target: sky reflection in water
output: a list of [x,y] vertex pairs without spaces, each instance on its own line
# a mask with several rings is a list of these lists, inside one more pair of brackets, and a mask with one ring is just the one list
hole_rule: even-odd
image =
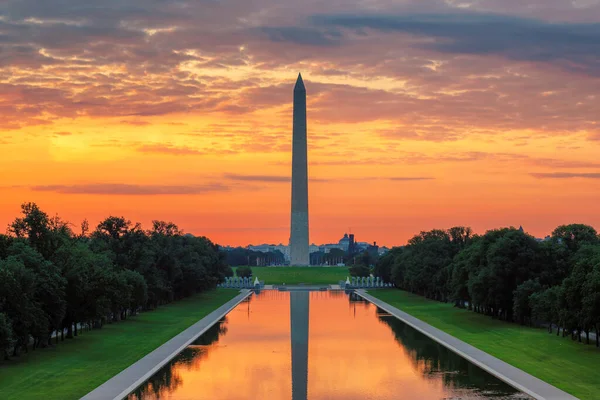
[[[133,394],[129,396],[129,400],[146,400],[165,399],[176,400],[209,399],[245,400],[254,399],[303,399],[305,391],[309,400],[340,399],[395,399],[530,399],[512,388],[372,305],[341,292],[312,292],[304,294],[273,291],[264,291],[243,302]],[[300,311],[309,303],[308,326],[308,355],[303,334],[307,316]],[[292,340],[295,344],[294,371],[292,375]],[[294,318],[294,337],[290,334],[292,313]]]

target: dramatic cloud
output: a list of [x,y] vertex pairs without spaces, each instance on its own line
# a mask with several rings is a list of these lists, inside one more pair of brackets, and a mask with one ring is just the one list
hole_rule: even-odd
[[229,174],[225,174],[224,177],[225,179],[234,181],[253,182],[290,182],[291,178],[288,176],[280,176],[258,175],[247,175]]
[[316,29],[295,27],[263,27],[259,30],[266,35],[269,40],[276,42],[289,42],[300,45],[321,46],[328,46],[337,44],[342,34],[338,31],[332,30],[326,32],[322,32]]
[[[289,191],[293,86],[297,72],[302,72],[307,87],[309,160],[314,182],[323,182],[313,204],[338,224],[327,222],[328,229],[339,229],[353,219],[372,220],[377,212],[395,221],[388,237],[403,240],[397,222],[420,218],[420,223],[405,228],[412,233],[432,224],[431,205],[424,201],[408,208],[409,193],[423,200],[443,196],[452,217],[477,224],[483,231],[507,220],[536,219],[550,225],[549,215],[563,215],[558,201],[535,202],[558,194],[550,189],[550,179],[558,179],[579,206],[571,211],[594,216],[589,187],[598,172],[600,67],[600,2],[593,0],[333,0],[329,1],[253,0],[4,0],[0,4],[0,169],[16,172],[5,176],[0,221],[7,220],[11,204],[17,204],[34,174],[37,182],[97,182],[114,184],[53,185],[36,186],[37,192],[109,194],[208,194],[193,201],[208,214],[192,223],[201,228],[246,220],[244,227],[279,226],[286,198],[275,196],[246,196],[252,190]],[[69,213],[90,207],[83,196],[58,196],[36,193],[50,207],[57,198]],[[169,176],[205,183],[191,174],[203,172],[223,185],[187,185],[187,181],[173,181]],[[119,198],[118,205],[150,214],[151,203]],[[182,195],[163,207],[183,215],[189,206]],[[519,189],[519,206],[506,207],[505,194]],[[140,184],[162,159],[161,170],[152,185]],[[372,204],[372,194],[383,201],[367,215],[355,212]],[[228,203],[219,202],[220,192],[232,188]],[[267,216],[258,216],[253,208],[274,210]],[[485,203],[486,216],[472,212]],[[379,221],[373,232],[364,235],[380,235]],[[200,214],[184,215],[191,222]]]
[[124,184],[82,184],[78,185],[43,185],[30,187],[33,191],[54,192],[64,194],[84,194],[107,195],[191,195],[226,191],[230,189],[226,186],[221,184],[193,185],[186,186],[178,185],[146,185]]
[[[260,175],[248,175],[228,174],[224,174],[223,178],[231,181],[250,182],[275,183],[287,183],[291,182],[291,176],[282,176]],[[317,178],[309,177],[309,182],[320,182],[318,183],[326,182],[343,181],[343,179],[339,179]]]
[[414,45],[424,49],[432,49],[443,53],[481,55],[498,54],[514,60],[541,62],[550,62],[571,71],[600,76],[600,24],[568,23],[551,23],[544,21],[503,15],[470,13],[444,13],[446,14],[400,15],[316,15],[311,20],[318,25],[351,29],[363,34],[365,29],[387,32],[399,32],[437,40],[431,41],[417,41]]
[[[174,114],[225,115],[237,118],[289,103],[289,83],[281,84],[283,74],[302,69],[308,75],[311,118],[320,123],[361,123],[383,120],[396,122],[398,128],[385,131],[387,137],[433,141],[453,141],[484,130],[535,129],[561,134],[587,129],[597,121],[595,96],[600,90],[600,80],[556,76],[556,72],[538,68],[530,63],[562,66],[563,71],[599,75],[600,25],[579,21],[597,14],[598,7],[566,4],[554,1],[531,8],[514,0],[501,6],[483,2],[471,2],[468,12],[454,3],[434,0],[398,2],[358,2],[356,15],[343,14],[349,3],[344,1],[275,7],[276,1],[159,1],[103,2],[102,7],[90,0],[48,0],[42,7],[35,0],[5,1],[0,7],[0,28],[3,50],[0,54],[0,128],[11,129],[50,123],[57,117],[114,117],[124,125],[143,126],[152,122],[124,117],[156,117]],[[270,149],[287,150],[281,143],[271,143]],[[282,118],[288,109],[272,114]],[[530,18],[516,15],[510,10],[517,10]],[[329,78],[338,79],[337,83],[325,83]]]
[[531,173],[532,176],[541,179],[569,179],[574,178],[595,179],[600,179],[600,173],[572,173],[554,172],[549,173]]

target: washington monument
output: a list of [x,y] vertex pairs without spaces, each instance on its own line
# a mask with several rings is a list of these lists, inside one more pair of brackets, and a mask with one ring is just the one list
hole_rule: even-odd
[[308,184],[307,161],[307,130],[306,107],[306,90],[301,75],[299,74],[294,88],[293,97],[293,128],[292,151],[292,178],[291,211],[290,254],[291,266],[309,266],[309,238],[308,215]]

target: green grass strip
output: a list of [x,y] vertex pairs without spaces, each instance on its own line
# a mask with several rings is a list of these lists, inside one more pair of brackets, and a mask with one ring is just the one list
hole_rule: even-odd
[[600,391],[600,375],[598,371],[600,364],[600,352],[593,343],[589,345],[581,344],[549,333],[544,329],[531,328],[501,321],[470,311],[456,308],[449,304],[434,301],[400,290],[372,290],[370,294],[407,313],[457,338],[569,393],[582,399],[598,399]]
[[145,312],[121,322],[105,325],[102,329],[85,332],[73,340],[66,340],[55,347],[35,350],[0,365],[0,398],[5,400],[14,399],[25,400],[29,399],[60,400],[78,399],[152,351],[237,295],[239,291],[231,289],[217,289],[160,307],[154,311]]

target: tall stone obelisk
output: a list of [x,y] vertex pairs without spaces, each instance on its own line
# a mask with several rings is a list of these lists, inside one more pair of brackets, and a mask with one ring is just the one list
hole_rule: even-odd
[[306,106],[306,90],[301,75],[299,74],[294,88],[293,101],[293,129],[292,152],[292,178],[291,211],[290,256],[291,266],[309,266],[309,260],[308,191],[307,154],[307,129]]

